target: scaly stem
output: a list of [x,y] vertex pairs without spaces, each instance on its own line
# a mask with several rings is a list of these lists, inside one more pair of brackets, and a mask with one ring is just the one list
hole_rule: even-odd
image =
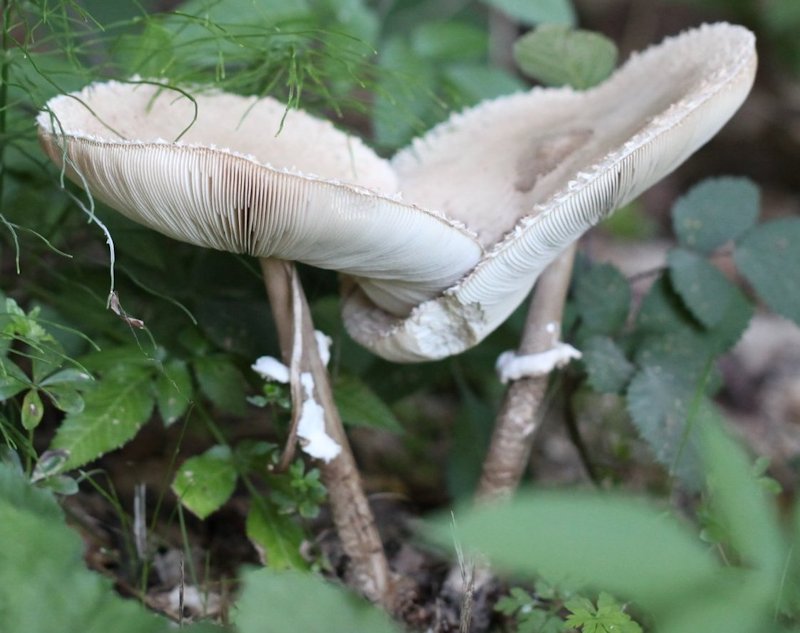
[[[263,257],[260,261],[275,321],[284,363],[290,365],[295,347],[295,322],[301,329],[301,357],[299,362],[301,371],[311,373],[314,383],[315,399],[324,408],[326,432],[341,448],[340,454],[329,462],[318,461],[318,466],[327,489],[334,523],[344,551],[350,557],[352,577],[356,588],[368,598],[391,610],[393,599],[388,565],[383,547],[338,411],[334,403],[328,372],[320,359],[307,300],[295,279],[296,273],[293,263]],[[292,306],[299,302],[302,314],[297,319]]]
[[[484,461],[482,473],[477,492],[478,500],[489,500],[511,496],[518,485],[528,462],[534,438],[540,422],[540,408],[547,386],[549,375],[522,378],[512,382],[508,388],[496,422],[488,453]],[[538,280],[530,306],[518,354],[523,355],[541,353],[552,348],[558,337],[576,249],[575,244],[559,256],[542,274]]]

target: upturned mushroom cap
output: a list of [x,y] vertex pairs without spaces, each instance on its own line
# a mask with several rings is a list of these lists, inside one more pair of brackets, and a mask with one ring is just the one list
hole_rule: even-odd
[[714,135],[740,107],[753,83],[757,61],[753,34],[744,28],[720,23],[688,31],[634,56],[608,80],[592,90],[580,93],[567,89],[540,89],[486,102],[443,123],[396,155],[392,162],[403,196],[425,208],[435,209],[473,229],[486,253],[476,267],[439,297],[418,305],[407,318],[395,318],[369,300],[358,286],[351,287],[343,309],[346,327],[354,338],[385,358],[407,361],[446,357],[472,346],[492,331],[525,299],[539,274],[559,253],[599,221],[665,176]]
[[176,239],[201,246],[261,257],[275,257],[339,271],[360,279],[362,291],[387,314],[406,316],[412,308],[456,282],[477,263],[483,251],[473,234],[462,225],[438,212],[401,202],[393,169],[359,140],[336,129],[331,124],[268,98],[258,99],[219,93],[201,94],[193,97],[145,82],[111,82],[91,85],[78,93],[55,97],[38,117],[40,140],[49,157],[64,168],[68,177],[129,218]]
[[540,89],[491,101],[453,117],[402,151],[388,164],[357,140],[323,122],[273,101],[216,94],[196,96],[197,121],[193,102],[173,91],[146,84],[110,82],[52,100],[38,119],[42,144],[55,163],[64,164],[67,175],[123,214],[176,239],[223,250],[299,261],[348,274],[343,313],[349,333],[380,356],[399,361],[429,360],[458,353],[482,340],[521,303],[544,268],[566,247],[602,219],[674,169],[716,133],[741,105],[753,82],[756,64],[753,34],[741,27],[718,23],[689,31],[633,57],[604,84],[586,92]]

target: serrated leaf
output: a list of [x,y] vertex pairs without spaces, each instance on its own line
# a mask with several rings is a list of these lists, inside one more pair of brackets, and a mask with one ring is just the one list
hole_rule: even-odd
[[354,376],[340,374],[335,380],[333,392],[336,405],[345,424],[355,426],[362,426],[383,429],[401,433],[404,429],[392,411],[384,401],[379,397],[362,381]]
[[695,387],[685,376],[653,367],[645,367],[636,374],[629,386],[627,394],[628,409],[635,426],[654,454],[657,460],[667,468],[670,474],[678,477],[689,487],[696,489],[702,485],[702,471],[699,453],[699,440],[697,420],[689,418]]
[[751,461],[740,447],[723,430],[724,420],[721,414],[711,402],[705,402],[697,414],[701,428],[702,456],[709,482],[712,509],[716,519],[723,523],[734,547],[748,566],[763,569],[775,584],[774,591],[778,594],[788,552],[774,507],[753,472]]
[[201,455],[189,458],[181,465],[172,483],[171,488],[183,505],[202,520],[220,508],[234,492],[237,476],[230,449],[226,446],[219,445],[213,447]]
[[581,30],[572,30],[564,26],[550,24],[546,24],[520,38],[514,45],[514,56],[522,72],[546,85],[553,86],[568,86],[581,90],[597,85],[611,75],[615,67],[617,59],[617,50],[614,42],[598,33]]
[[624,327],[628,314],[631,296],[630,286],[627,280],[618,269],[609,264],[592,265],[592,267],[578,275],[574,292],[574,299],[584,327],[588,332],[596,334],[612,334]]
[[454,540],[464,547],[482,552],[498,568],[529,576],[534,574],[565,588],[600,587],[619,596],[634,600],[641,608],[652,608],[678,589],[713,578],[718,569],[714,560],[695,536],[676,520],[644,500],[614,495],[571,490],[563,492],[523,492],[508,503],[474,508],[456,514],[454,529],[450,517],[443,517],[427,531],[438,543],[451,546]]
[[635,368],[615,342],[607,337],[592,337],[583,345],[582,354],[582,360],[587,371],[589,385],[596,391],[607,393],[621,393],[634,373]]
[[178,360],[173,360],[164,364],[163,372],[156,377],[155,383],[156,401],[158,409],[165,426],[169,426],[181,417],[185,412],[192,398],[193,392],[191,377],[186,362]]
[[64,466],[65,470],[77,467],[121,446],[134,437],[143,424],[148,421],[153,407],[153,398],[149,390],[150,373],[139,367],[127,367],[108,374],[98,381],[96,388],[85,394],[85,406],[83,412],[67,415],[58,430],[51,444],[50,449],[63,449],[69,451],[69,458]]
[[240,371],[226,356],[219,355],[198,358],[194,362],[194,370],[201,391],[212,403],[223,411],[237,415],[244,415],[246,407],[245,381]]
[[673,228],[681,246],[704,253],[709,253],[731,240],[735,240],[752,227],[758,218],[760,205],[760,196],[758,187],[747,178],[731,177],[706,179],[692,188],[685,195],[677,200],[672,209]]
[[734,260],[739,271],[752,285],[758,295],[774,311],[800,324],[800,247],[800,218],[788,218],[764,223],[751,230],[740,239],[734,250]]
[[682,249],[673,249],[668,256],[669,274],[673,287],[682,298],[686,306],[701,323],[708,328],[715,326],[723,317],[734,300],[736,295],[741,293],[718,269],[713,266],[701,255]]
[[573,26],[576,22],[574,9],[570,0],[482,0],[486,4],[500,10],[520,23],[528,26],[546,23]]
[[306,569],[308,565],[301,555],[300,550],[304,535],[301,529],[288,515],[280,514],[272,502],[266,498],[254,499],[246,523],[246,532],[249,539],[258,546],[265,560],[266,565],[274,569]]
[[26,394],[23,400],[21,411],[21,421],[24,429],[31,430],[37,427],[41,421],[44,410],[42,401],[37,389],[30,389]]
[[[360,598],[311,574],[293,571],[277,572],[271,569],[261,569],[246,573],[242,595],[237,604],[235,623],[239,633],[285,633],[289,631],[308,633],[401,633],[399,629],[384,612]],[[306,608],[298,608],[298,598],[300,596]]]

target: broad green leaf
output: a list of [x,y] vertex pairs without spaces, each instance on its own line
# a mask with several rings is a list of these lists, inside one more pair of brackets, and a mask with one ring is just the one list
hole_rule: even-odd
[[589,332],[596,334],[612,334],[620,330],[625,324],[628,314],[631,296],[629,283],[619,270],[610,264],[593,265],[586,271],[581,271],[577,278],[574,293],[575,303],[582,320],[584,328]]
[[435,69],[418,57],[407,42],[400,37],[394,37],[383,45],[379,61],[380,77],[375,94],[373,114],[373,125],[376,143],[382,147],[397,148],[405,145],[415,136],[444,116],[444,110],[437,101],[436,94],[439,83]]
[[622,350],[608,337],[595,336],[591,338],[583,345],[582,354],[582,360],[587,371],[589,384],[595,391],[609,393],[621,393],[633,375],[635,367],[626,357]]
[[67,415],[57,431],[50,448],[69,450],[69,458],[63,468],[67,469],[78,467],[128,442],[149,419],[153,406],[153,398],[150,392],[150,372],[140,367],[126,367],[108,374],[98,381],[96,388],[85,394],[85,408],[81,413]]
[[4,357],[0,357],[0,401],[6,400],[30,387],[31,385],[30,381],[23,371],[13,362],[9,359]]
[[490,99],[525,90],[525,84],[515,76],[502,69],[490,67],[480,64],[452,64],[442,68],[443,76],[460,94],[465,105],[471,105],[486,99]]
[[613,42],[599,33],[581,30],[572,30],[564,26],[546,24],[520,38],[514,45],[515,58],[522,72],[546,85],[555,86],[568,86],[580,90],[587,89],[600,83],[612,74],[617,60],[617,49]]
[[764,570],[775,583],[775,592],[779,591],[781,580],[789,553],[774,508],[753,472],[751,461],[740,447],[723,430],[724,418],[711,402],[707,402],[698,412],[698,421],[701,426],[701,450],[710,488],[712,509],[716,519],[724,525],[733,545],[747,566]]
[[32,360],[32,374],[33,380],[37,385],[46,377],[60,368],[65,363],[65,357],[60,345],[54,342],[39,345],[37,349],[31,349],[30,353]]
[[645,610],[660,604],[681,589],[713,578],[718,570],[717,564],[696,537],[678,521],[644,500],[616,495],[569,490],[562,492],[524,492],[508,503],[472,508],[455,514],[455,529],[449,516],[430,526],[429,532],[440,544],[452,546],[453,541],[486,555],[497,568],[519,574],[540,576],[550,583],[569,588],[600,587],[618,596],[633,600]]
[[75,414],[82,412],[85,407],[85,402],[83,398],[77,390],[69,384],[58,384],[42,389],[51,400],[56,408],[66,413]]
[[[65,526],[62,512],[50,494],[29,485],[24,478],[0,463],[0,542],[8,545],[0,549],[0,609],[3,633],[50,633],[54,631],[79,631],[83,633],[167,633],[172,627],[168,621],[145,610],[135,601],[122,599],[114,592],[111,582],[100,575],[87,570],[83,561],[84,546],[77,532]],[[47,597],[44,609],[43,596]]]
[[335,380],[333,389],[335,402],[345,424],[353,426],[362,426],[385,429],[395,432],[402,432],[403,428],[388,405],[381,399],[362,381],[357,377],[346,375],[339,375]]
[[53,385],[64,385],[81,386],[92,383],[93,377],[84,370],[75,368],[68,368],[59,371],[48,376],[43,380],[38,383],[40,387],[45,387]]
[[800,324],[800,277],[797,273],[800,269],[800,218],[787,218],[761,224],[744,235],[735,247],[734,259],[739,271],[752,285],[756,292],[772,310]]
[[718,632],[723,633],[762,633],[780,631],[775,621],[775,595],[766,593],[770,589],[761,583],[759,577],[754,574],[744,574],[736,570],[730,569],[715,582],[690,588],[687,584],[687,594],[670,604],[664,605],[655,615],[658,633]]
[[239,369],[233,365],[229,358],[223,355],[210,356],[197,358],[194,362],[194,371],[201,391],[213,404],[223,411],[237,415],[245,414],[246,406],[245,391],[246,383]]
[[157,407],[165,426],[169,426],[181,417],[187,409],[193,394],[193,388],[190,373],[184,361],[174,359],[164,364],[163,372],[156,377],[155,386]]
[[300,553],[300,547],[305,536],[300,528],[288,515],[280,514],[275,506],[269,499],[259,498],[253,500],[251,508],[246,521],[246,530],[248,538],[258,547],[267,566],[272,569],[305,569],[309,566]]
[[410,39],[411,46],[415,54],[424,59],[433,60],[441,63],[478,61],[484,58],[487,52],[488,44],[488,37],[485,31],[465,22],[455,21],[421,23],[413,32]]
[[29,390],[23,399],[21,414],[21,421],[24,429],[31,430],[37,427],[41,421],[43,415],[44,409],[42,401],[37,389],[34,388]]
[[684,247],[704,253],[709,253],[731,240],[736,240],[754,225],[758,217],[760,205],[760,197],[758,187],[747,178],[733,177],[722,177],[705,180],[691,188],[684,196],[677,200],[672,209],[673,228],[680,243]]
[[237,476],[230,449],[226,446],[216,445],[201,455],[189,458],[180,467],[170,487],[184,506],[197,516],[203,519],[220,508],[234,492]]
[[574,26],[576,19],[571,0],[482,0],[486,5],[500,10],[515,20],[525,25],[533,25],[547,23]]
[[[271,569],[260,569],[246,574],[244,578],[244,589],[238,602],[235,623],[239,633],[285,633],[292,631],[307,633],[400,633],[400,628],[395,625],[385,613],[352,594],[311,574],[292,571],[277,572]],[[302,601],[302,607],[298,608],[298,600]]]
[[627,393],[628,410],[638,431],[653,452],[657,460],[666,467],[671,474],[678,477],[686,484],[693,488],[699,488],[702,482],[702,472],[698,450],[698,421],[690,416],[696,388],[689,377],[652,367],[646,367],[637,373],[629,385]]
[[670,277],[673,287],[681,297],[687,307],[700,322],[708,328],[715,326],[725,315],[729,307],[736,299],[737,294],[741,300],[741,293],[720,271],[709,263],[703,256],[684,249],[673,249],[668,256],[668,261]]

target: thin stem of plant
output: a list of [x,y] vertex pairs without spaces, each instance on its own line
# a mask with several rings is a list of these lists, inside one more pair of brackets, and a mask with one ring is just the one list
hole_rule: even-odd
[[388,564],[380,537],[338,412],[334,403],[328,372],[320,359],[309,309],[292,263],[263,257],[260,261],[275,321],[283,359],[290,367],[290,373],[310,372],[313,378],[315,398],[324,409],[326,433],[342,448],[340,454],[329,462],[319,461],[318,466],[327,489],[333,519],[345,553],[350,557],[353,583],[366,597],[390,610],[393,605],[393,595]]
[[[477,498],[482,501],[511,496],[519,484],[529,460],[534,438],[540,426],[541,407],[550,374],[523,378],[510,383],[498,415],[477,491]],[[523,355],[541,353],[551,349],[558,340],[565,301],[571,277],[576,248],[575,244],[559,256],[543,273],[538,280],[530,305],[518,354]]]

